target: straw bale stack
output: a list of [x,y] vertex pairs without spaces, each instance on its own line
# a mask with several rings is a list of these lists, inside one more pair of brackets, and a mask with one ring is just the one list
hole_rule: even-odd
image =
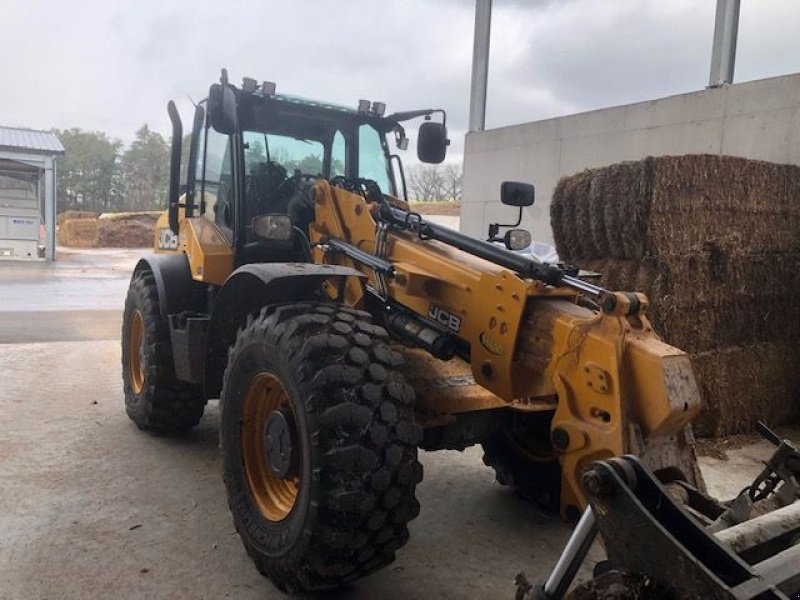
[[57,240],[60,245],[72,247],[96,247],[98,244],[98,226],[96,218],[76,218],[63,220],[58,227],[57,234]]
[[80,247],[153,247],[155,232],[155,224],[161,213],[152,211],[120,213],[105,213],[99,216],[95,213],[79,211],[67,211],[58,216],[58,243],[63,246]]
[[796,419],[800,410],[800,273],[800,167],[711,155],[684,156],[649,158],[586,171],[561,180],[554,193],[550,217],[560,258],[602,274],[602,283],[609,288],[643,291],[651,299],[648,316],[666,341],[691,353],[707,409],[695,425],[701,436],[750,431],[761,417],[776,425]]

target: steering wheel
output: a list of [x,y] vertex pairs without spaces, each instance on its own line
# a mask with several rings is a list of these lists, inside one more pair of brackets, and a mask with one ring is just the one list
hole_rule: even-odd
[[258,164],[252,171],[246,184],[251,198],[258,203],[257,212],[261,213],[273,210],[283,204],[281,200],[284,195],[285,186],[288,180],[285,168],[277,162],[270,161]]
[[309,173],[296,172],[292,175],[287,176],[285,180],[278,186],[278,190],[283,190],[281,189],[288,185],[293,185],[297,186],[301,182],[306,181],[311,182],[315,181],[321,177],[321,175],[313,175]]

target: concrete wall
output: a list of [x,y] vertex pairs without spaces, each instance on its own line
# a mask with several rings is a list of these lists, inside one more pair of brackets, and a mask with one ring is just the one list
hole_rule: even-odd
[[649,156],[706,153],[733,155],[782,163],[800,164],[800,74],[738,84],[634,104],[481,132],[471,132],[466,137],[461,231],[474,236],[485,237],[489,222],[513,222],[517,210],[499,203],[499,186],[505,179],[535,183],[537,196],[535,206],[525,209],[522,226],[530,229],[534,239],[553,243],[549,220],[549,206],[553,189],[560,178],[586,169]]

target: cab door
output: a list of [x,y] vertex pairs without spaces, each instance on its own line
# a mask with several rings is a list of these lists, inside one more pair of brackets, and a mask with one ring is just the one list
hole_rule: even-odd
[[180,242],[182,250],[187,254],[193,279],[217,285],[224,283],[234,266],[233,255],[235,212],[234,179],[231,136],[220,134],[209,125],[205,108],[206,102],[201,102],[196,109],[192,136],[187,163],[186,208],[186,217],[181,226]]

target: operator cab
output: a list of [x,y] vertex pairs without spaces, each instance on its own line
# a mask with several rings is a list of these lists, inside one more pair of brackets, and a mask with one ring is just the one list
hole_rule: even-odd
[[[308,227],[314,217],[315,181],[323,179],[352,191],[407,198],[402,161],[390,151],[386,136],[393,135],[397,146],[405,150],[408,142],[400,122],[419,117],[428,119],[419,130],[418,153],[422,162],[441,162],[445,156],[447,141],[444,112],[439,110],[412,111],[384,116],[385,104],[361,101],[357,109],[275,93],[275,85],[267,82],[258,87],[253,79],[245,79],[241,88],[229,85],[224,69],[221,83],[212,86],[208,98],[197,104],[192,134],[184,205],[187,217],[200,216],[214,222],[235,253],[237,263],[309,260]],[[178,200],[170,198],[170,227],[176,232]],[[442,123],[429,120],[434,113],[442,113]],[[173,131],[173,144],[182,138]]]

